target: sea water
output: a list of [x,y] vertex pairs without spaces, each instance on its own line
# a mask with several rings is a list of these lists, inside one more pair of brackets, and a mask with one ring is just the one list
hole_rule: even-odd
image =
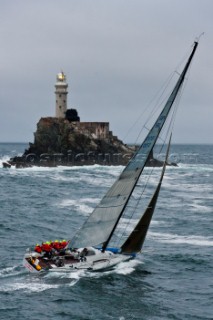
[[171,160],[178,162],[178,167],[167,167],[159,199],[142,253],[136,259],[119,264],[112,270],[105,272],[54,273],[33,275],[23,268],[22,261],[25,250],[38,242],[59,239],[69,239],[85,220],[123,169],[123,166],[99,166],[44,168],[35,167],[23,169],[3,169],[2,162],[17,154],[22,154],[27,144],[0,144],[0,257],[0,319],[34,320],[38,319],[75,320],[104,319],[131,320],[135,319],[154,320],[162,319],[197,320],[213,319],[213,149],[212,145],[174,145],[171,151]]

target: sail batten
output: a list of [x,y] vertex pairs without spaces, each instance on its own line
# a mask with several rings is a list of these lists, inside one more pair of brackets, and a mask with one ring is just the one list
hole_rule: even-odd
[[115,182],[103,198],[98,206],[94,210],[82,227],[71,240],[71,245],[75,247],[93,246],[104,242],[103,250],[108,244],[115,229],[123,213],[133,191],[137,183],[156,142],[171,109],[177,95],[181,87],[195,51],[198,43],[195,41],[192,52],[172,92],[160,114],[138,150]]

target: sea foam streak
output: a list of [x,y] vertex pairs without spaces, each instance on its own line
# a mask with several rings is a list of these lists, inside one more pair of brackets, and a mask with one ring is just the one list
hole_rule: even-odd
[[8,267],[1,270],[0,271],[0,277],[7,277],[16,275],[20,273],[21,272],[16,269],[19,267],[15,266],[13,267]]
[[186,244],[198,246],[213,246],[213,240],[211,237],[195,236],[194,235],[188,236],[183,236],[175,234],[158,233],[150,232],[148,233],[148,237],[149,237],[159,242],[167,243],[182,244]]
[[199,203],[200,201],[197,200],[197,202],[195,199],[194,204],[193,202],[190,206],[190,210],[194,212],[204,213],[208,213],[212,212],[212,208],[207,206],[205,206]]
[[92,199],[92,198],[88,200],[83,198],[84,199],[76,200],[72,200],[66,199],[62,201],[62,202],[57,205],[60,207],[73,207],[75,211],[79,212],[82,214],[87,215],[91,213],[93,209],[93,207],[86,204],[89,203],[94,203],[94,204],[98,203],[99,199]]
[[26,292],[39,292],[47,290],[53,288],[58,288],[59,286],[60,285],[52,284],[48,284],[37,282],[30,282],[32,283],[24,282],[13,282],[11,283],[0,285],[0,291],[3,292],[10,292],[15,291],[22,290]]

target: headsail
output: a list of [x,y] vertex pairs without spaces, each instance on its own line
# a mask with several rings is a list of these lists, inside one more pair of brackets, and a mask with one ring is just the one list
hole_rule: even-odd
[[82,227],[71,240],[71,247],[77,247],[92,246],[104,243],[103,250],[106,248],[120,219],[137,182],[143,170],[147,160],[155,144],[163,126],[167,118],[172,106],[184,80],[185,76],[190,64],[198,44],[195,41],[193,49],[185,66],[175,86],[162,111],[139,149],[125,168],[119,177],[108,191],[99,204],[94,210]]
[[154,194],[144,213],[134,229],[121,247],[122,254],[123,253],[136,253],[140,251],[142,247],[152,218],[155,208],[160,190],[168,158],[169,150],[170,149],[171,135],[170,137],[169,144],[168,144],[166,156],[161,175],[160,179]]

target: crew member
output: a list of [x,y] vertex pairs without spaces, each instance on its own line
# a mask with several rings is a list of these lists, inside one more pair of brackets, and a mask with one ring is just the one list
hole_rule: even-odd
[[55,240],[52,244],[53,249],[54,249],[59,252],[61,248],[60,242],[57,240]]
[[34,249],[34,251],[40,254],[42,253],[42,249],[41,245],[37,244],[36,245]]
[[50,242],[46,241],[48,242],[42,243],[41,249],[42,247],[42,250],[48,258],[51,258],[52,254],[52,251],[51,242]]
[[69,242],[65,240],[63,240],[60,242],[61,248],[61,249],[65,249]]

